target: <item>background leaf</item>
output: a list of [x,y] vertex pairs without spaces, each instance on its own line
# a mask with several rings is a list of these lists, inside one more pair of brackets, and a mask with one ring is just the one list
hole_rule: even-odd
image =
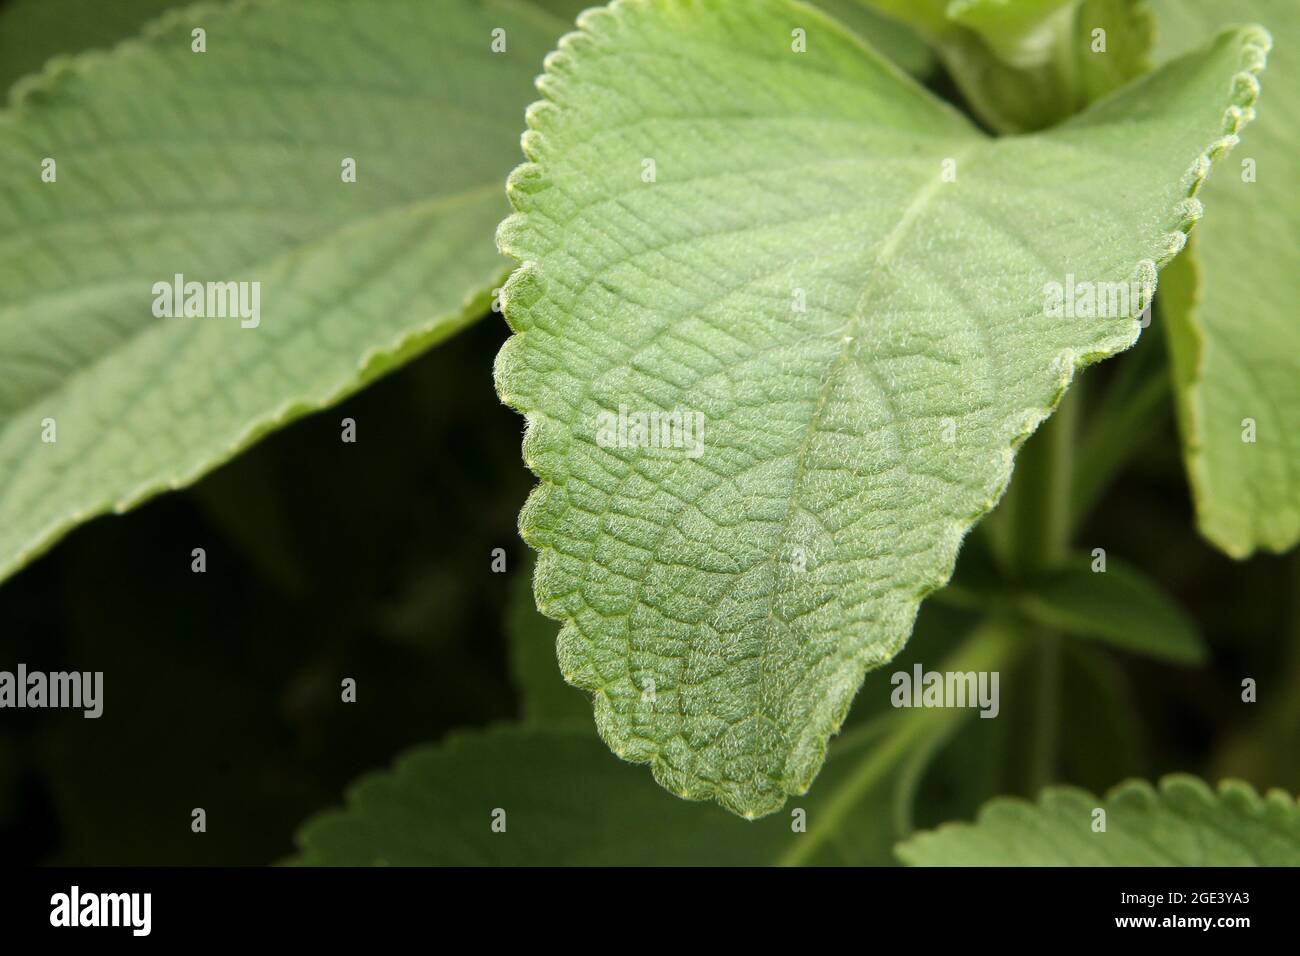
[[[1162,778],[1158,791],[1146,782],[1130,781],[1110,791],[1103,800],[1077,788],[1048,788],[1035,805],[1022,800],[998,799],[983,808],[975,824],[947,824],[933,831],[918,834],[898,847],[899,856],[910,865],[969,866],[1187,866],[1300,865],[1300,808],[1294,798],[1277,789],[1261,798],[1252,787],[1239,781],[1224,781],[1217,793],[1195,777],[1176,775]],[[1105,809],[1105,832],[1093,832],[1094,809]]]
[[[526,264],[510,280],[504,303],[515,334],[497,358],[499,394],[529,418],[523,456],[542,481],[520,517],[523,536],[540,551],[536,590],[543,611],[563,621],[558,654],[567,679],[594,693],[597,728],[619,756],[649,764],[666,788],[752,816],[770,812],[809,785],[864,673],[892,657],[906,639],[920,598],[948,580],[963,532],[995,503],[1007,481],[1012,451],[1060,399],[1076,368],[1131,345],[1139,329],[1132,316],[1071,323],[1044,315],[1044,284],[1071,274],[1097,282],[1146,281],[1183,246],[1208,152],[1221,153],[1252,91],[1230,88],[1229,78],[1262,55],[1263,33],[1242,28],[1046,135],[991,141],[827,20],[780,0],[745,4],[623,1],[585,16],[539,82],[548,101],[530,109],[525,164],[510,179],[517,215],[502,225],[501,248]],[[707,427],[699,459],[678,448],[603,447],[599,422],[623,409],[699,412]],[[808,53],[792,53],[786,40],[797,23],[808,27]],[[1061,205],[1080,210],[1088,228],[1058,215]],[[659,702],[645,705],[641,688],[653,679]],[[647,157],[656,162],[655,182],[642,181]],[[946,160],[955,163],[956,182],[942,180]]]
[[[1226,553],[1240,559],[1258,548],[1284,552],[1300,540],[1300,335],[1292,282],[1294,250],[1300,246],[1300,203],[1297,199],[1300,146],[1300,56],[1289,43],[1279,43],[1279,55],[1269,60],[1279,79],[1260,111],[1264,121],[1251,131],[1250,146],[1207,190],[1208,224],[1194,245],[1167,272],[1169,339],[1186,464],[1202,533]],[[1172,56],[1201,41],[1224,22],[1253,18],[1287,40],[1300,36],[1300,6],[1288,0],[1254,0],[1228,6],[1208,0],[1157,3],[1161,26],[1157,57]],[[1243,441],[1247,418],[1254,422],[1255,441]]]
[[1018,606],[1036,622],[1077,636],[1102,640],[1122,649],[1185,664],[1201,663],[1207,653],[1193,620],[1142,572],[1109,556],[1104,572],[1093,573],[1088,556],[1075,557],[1067,567],[1025,587]]
[[[921,30],[937,50],[942,62],[976,115],[995,131],[1014,133],[1043,129],[1061,121],[1150,69],[1152,21],[1144,0],[868,0],[877,9]],[[1094,48],[1094,30],[1104,30],[1104,49]]]
[[[0,576],[11,573],[81,520],[109,510],[122,511],[160,491],[185,485],[290,419],[336,401],[480,316],[504,266],[490,239],[504,205],[500,186],[516,152],[516,126],[538,64],[566,24],[537,7],[509,0],[450,0],[435,7],[414,0],[298,1],[179,9],[150,26],[147,36],[106,54],[84,55],[22,84],[14,108],[0,119],[0,406]],[[262,323],[247,329],[236,319],[154,318],[152,285],[178,273],[193,281],[260,281]],[[208,52],[191,53],[191,29],[201,19]],[[491,53],[491,29],[507,29],[507,53]],[[357,183],[340,179],[345,156],[358,161]],[[57,182],[41,182],[42,159],[57,161]],[[45,420],[55,421],[57,443],[42,442]]]
[[41,0],[10,0],[0,8],[0,89],[6,89],[18,78],[38,71],[52,56],[103,48],[138,32],[148,21],[169,9],[183,4],[185,0]]

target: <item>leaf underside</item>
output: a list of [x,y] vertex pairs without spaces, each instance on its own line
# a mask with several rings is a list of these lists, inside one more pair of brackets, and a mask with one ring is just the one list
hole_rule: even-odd
[[[548,61],[509,194],[517,212],[499,230],[500,248],[522,262],[503,295],[513,335],[497,358],[498,393],[528,419],[523,456],[541,481],[521,515],[521,533],[540,553],[535,589],[542,611],[564,622],[557,646],[565,677],[592,693],[598,729],[616,754],[649,765],[662,785],[688,799],[713,798],[746,817],[767,814],[809,786],[865,672],[891,658],[908,636],[920,599],[949,579],[962,534],[997,501],[1008,480],[1014,450],[1058,402],[1076,368],[1132,345],[1139,328],[1130,315],[1068,321],[1044,315],[1045,282],[1154,283],[1156,270],[1178,252],[1201,207],[1192,196],[1251,111],[1269,37],[1257,28],[1238,28],[1048,133],[991,140],[821,14],[787,0],[621,0],[584,16]],[[683,410],[704,416],[702,455],[600,433],[622,406],[628,413]],[[806,29],[807,53],[790,51],[794,28]]]
[[[1300,804],[1285,792],[1275,789],[1262,797],[1242,781],[1224,781],[1216,792],[1196,777],[1175,775],[1161,779],[1158,790],[1144,781],[1131,781],[1114,788],[1103,800],[1083,790],[1067,787],[1046,789],[1037,803],[999,797],[982,808],[975,824],[950,824],[916,835],[898,847],[898,855],[910,865],[957,866],[1300,866]],[[1098,809],[1105,810],[1104,831],[1097,830]]]
[[[566,24],[533,4],[506,0],[449,0],[433,9],[417,0],[274,0],[177,9],[110,53],[55,60],[44,74],[21,81],[0,124],[0,575],[11,574],[79,522],[191,482],[277,427],[341,398],[480,316],[507,267],[490,238],[506,207],[501,184],[517,157],[517,124],[539,62]],[[177,274],[194,283],[260,282],[260,324],[246,329],[234,318],[156,318],[154,286]],[[205,28],[207,53],[191,52],[191,29]],[[507,52],[491,52],[493,29],[507,30]],[[356,160],[356,183],[343,182],[343,159]],[[41,181],[45,158],[56,161],[57,180]]]

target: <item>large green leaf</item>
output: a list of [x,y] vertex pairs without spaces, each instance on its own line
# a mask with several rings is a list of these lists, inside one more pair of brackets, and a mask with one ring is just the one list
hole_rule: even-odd
[[[1300,540],[1300,343],[1295,301],[1294,252],[1300,245],[1300,206],[1295,185],[1300,178],[1300,52],[1282,43],[1269,68],[1280,71],[1239,164],[1214,180],[1208,191],[1207,222],[1196,243],[1171,267],[1165,305],[1184,452],[1201,532],[1224,552],[1239,559],[1260,548],[1283,552]],[[1300,6],[1290,0],[1258,0],[1227,6],[1214,0],[1181,0],[1156,4],[1161,26],[1157,56],[1180,53],[1225,22],[1251,17],[1288,40],[1300,36]]]
[[[13,108],[0,117],[0,481],[0,577],[15,570],[80,521],[189,483],[277,426],[343,397],[482,314],[507,265],[493,249],[491,235],[506,206],[502,184],[517,154],[517,126],[541,58],[564,28],[564,20],[517,0],[450,0],[435,7],[415,0],[275,0],[176,10],[115,51],[59,61],[49,72],[19,84]],[[197,282],[260,281],[261,324],[246,328],[240,319],[155,318],[153,285],[178,273]],[[207,53],[191,53],[191,29],[205,28]],[[57,182],[42,182],[42,160],[57,162]],[[357,161],[357,182],[343,182],[343,159]],[[506,30],[506,52],[491,52],[495,28]]]
[[[1235,143],[1269,39],[1260,29],[1238,28],[1046,135],[994,141],[807,6],[776,0],[737,5],[716,0],[622,0],[585,16],[549,62],[523,143],[528,160],[510,179],[516,213],[500,230],[501,248],[524,262],[504,292],[513,335],[497,358],[498,392],[529,419],[523,456],[542,481],[520,517],[523,536],[541,552],[535,589],[543,611],[563,621],[558,654],[567,679],[593,692],[598,729],[620,757],[649,764],[666,788],[755,817],[808,787],[865,671],[889,659],[905,641],[921,598],[948,580],[962,534],[997,501],[1008,480],[1013,451],[1057,403],[1077,368],[1131,345],[1140,328],[1132,316],[1067,321],[1045,315],[1044,288],[1051,281],[1154,282],[1157,267],[1177,253],[1200,210],[1195,193],[1212,159]],[[677,430],[678,446],[607,425],[618,414],[681,410],[705,423],[701,443]],[[792,29],[807,30],[807,53],[791,52]]]
[[[1300,865],[1300,807],[1295,798],[1278,789],[1261,796],[1242,781],[1224,781],[1216,792],[1194,776],[1176,775],[1162,778],[1158,791],[1146,782],[1130,781],[1115,788],[1102,799],[1077,788],[1048,788],[1036,803],[1000,797],[983,807],[975,824],[949,824],[917,835],[898,847],[899,857],[911,865],[970,866],[1189,866]],[[1104,831],[1097,828],[1102,821],[1097,811],[1104,810]]]

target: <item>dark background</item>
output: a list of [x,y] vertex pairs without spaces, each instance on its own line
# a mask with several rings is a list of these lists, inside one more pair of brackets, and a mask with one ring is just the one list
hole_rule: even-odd
[[[309,813],[341,802],[343,786],[362,771],[386,766],[403,748],[438,739],[445,731],[515,716],[503,621],[511,577],[524,562],[514,518],[532,482],[519,457],[522,421],[494,395],[490,368],[506,329],[499,316],[492,316],[341,406],[293,424],[187,491],[163,496],[124,516],[93,520],[0,588],[0,668],[103,670],[105,709],[97,721],[73,711],[5,710],[0,717],[0,847],[6,864],[267,864],[291,854],[293,830]],[[1103,790],[1123,777],[1186,770],[1214,779],[1229,771],[1262,786],[1298,787],[1294,702],[1297,635],[1294,558],[1260,557],[1236,564],[1195,536],[1171,419],[1154,419],[1141,452],[1084,526],[1080,546],[1099,542],[1162,582],[1200,622],[1213,651],[1208,667],[1187,670],[1084,644],[1071,645],[1062,715],[1061,779]],[[1010,738],[1003,752],[970,754],[959,736],[921,794],[918,824],[969,814],[986,797],[1025,789],[1022,745]],[[958,611],[927,603],[910,651],[932,658],[964,624]],[[1261,703],[1244,706],[1238,696],[1243,675],[1259,680]],[[491,572],[491,551],[506,548],[510,573]],[[356,419],[358,442],[340,442],[341,418]],[[207,810],[208,833],[190,832],[193,807]],[[344,676],[359,683],[355,705],[339,700]],[[194,547],[207,549],[207,573],[189,570]],[[1110,369],[1086,372],[1086,385],[1097,395]],[[979,560],[978,539],[971,538],[958,571]],[[1012,739],[1020,732],[1013,719],[997,722]]]

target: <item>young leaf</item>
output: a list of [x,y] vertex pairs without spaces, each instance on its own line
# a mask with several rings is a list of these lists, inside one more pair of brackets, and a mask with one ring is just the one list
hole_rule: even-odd
[[[1242,559],[1260,547],[1281,553],[1300,541],[1300,335],[1291,285],[1294,251],[1300,244],[1300,212],[1295,185],[1300,117],[1300,52],[1286,47],[1269,66],[1282,72],[1251,136],[1251,146],[1225,175],[1216,176],[1208,193],[1211,213],[1191,259],[1190,249],[1171,267],[1164,310],[1169,317],[1169,340],[1186,464],[1202,534],[1228,555]],[[1211,0],[1158,4],[1162,56],[1181,51],[1226,21],[1252,16],[1281,36],[1300,37],[1300,7],[1290,0],[1255,0],[1229,8]]]
[[935,830],[921,833],[898,846],[898,856],[909,865],[948,866],[1293,866],[1300,865],[1300,804],[1282,790],[1272,790],[1262,797],[1242,781],[1223,781],[1216,793],[1201,780],[1184,774],[1162,778],[1158,791],[1146,782],[1129,780],[1100,799],[1077,787],[1046,788],[1036,805],[1019,799],[999,798],[984,806],[974,824],[946,824]]
[[1074,560],[1066,567],[1048,577],[1027,586],[1019,600],[1020,609],[1037,622],[1076,636],[1101,640],[1125,650],[1185,664],[1196,664],[1205,660],[1206,650],[1193,620],[1153,582],[1138,570],[1111,557],[1104,572],[1093,572],[1086,556]]
[[1152,24],[1145,0],[869,0],[878,9],[915,27],[927,36],[974,112],[994,130],[1011,133],[1045,128],[1069,116],[1149,69],[1148,53],[1152,43]]
[[[582,17],[538,82],[546,100],[530,109],[524,164],[510,179],[516,213],[499,231],[501,248],[523,262],[503,296],[513,335],[497,358],[498,393],[529,419],[523,457],[542,480],[521,515],[521,533],[540,553],[535,591],[544,612],[563,621],[558,652],[567,679],[593,692],[597,726],[619,756],[650,765],[664,787],[692,798],[712,797],[747,817],[770,812],[809,785],[865,671],[891,658],[906,639],[921,598],[948,580],[962,534],[997,501],[1007,482],[1014,449],[1054,407],[1078,367],[1132,345],[1140,326],[1130,314],[1069,320],[1046,315],[1044,289],[1071,277],[1133,290],[1135,315],[1158,268],[1180,249],[1200,207],[1193,198],[1211,160],[1235,142],[1269,38],[1258,28],[1237,28],[1050,133],[993,141],[813,9],[783,0],[736,4],[713,0],[621,0]],[[678,428],[644,430],[651,414],[676,412]],[[793,29],[807,30],[807,52],[791,50]],[[658,704],[642,703],[643,684],[654,679]]]
[[[565,24],[537,7],[514,0],[450,0],[434,7],[414,0],[324,0],[192,7],[172,12],[109,54],[85,54],[19,83],[11,110],[0,115],[0,479],[0,577],[11,573],[80,521],[189,483],[275,428],[354,391],[482,314],[505,266],[490,236],[505,207],[502,184],[517,151],[516,126],[539,61]],[[196,283],[246,282],[243,312],[225,318],[171,317],[154,284],[169,285],[177,273]],[[504,30],[504,52],[493,53],[494,30]]]
[[1074,7],[1078,6],[1078,0],[950,0],[945,12],[947,20],[971,29],[1007,65],[1023,68],[1041,66],[1051,60],[1061,32],[1072,32]]

